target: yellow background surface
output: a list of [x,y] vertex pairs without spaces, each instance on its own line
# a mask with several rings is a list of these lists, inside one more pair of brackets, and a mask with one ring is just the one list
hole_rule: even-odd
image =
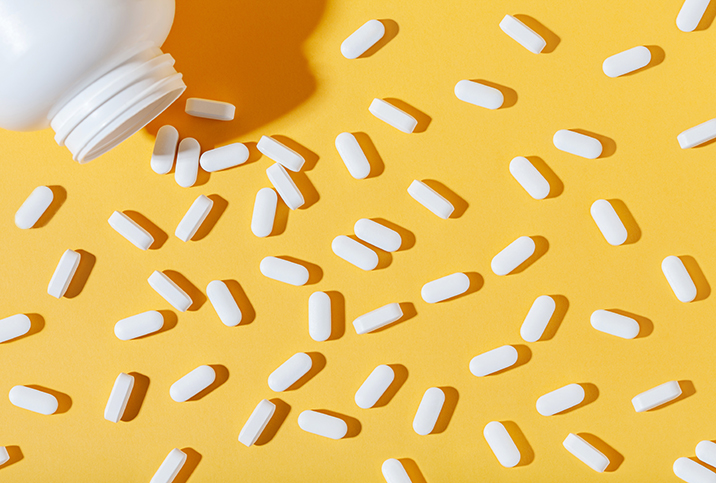
[[[676,134],[715,116],[713,100],[715,26],[687,34],[674,25],[682,1],[350,1],[290,0],[181,2],[165,51],[172,54],[189,87],[184,97],[146,129],[100,159],[80,167],[50,133],[2,133],[0,315],[34,314],[32,335],[1,345],[2,395],[17,384],[35,384],[63,393],[63,413],[44,417],[12,406],[6,396],[0,397],[0,444],[12,446],[13,463],[0,469],[1,481],[147,482],[172,447],[185,448],[191,458],[177,481],[362,481],[382,481],[380,466],[387,457],[404,458],[416,482],[497,481],[676,481],[671,468],[676,457],[692,457],[698,440],[716,438],[714,364],[714,297],[705,281],[716,281],[715,146],[680,150]],[[195,188],[181,189],[170,175],[155,175],[148,164],[157,128],[170,122],[207,149],[232,142],[248,142],[252,155],[247,165],[202,176]],[[249,230],[255,191],[270,184],[264,172],[271,162],[257,153],[254,143],[264,134],[275,135],[307,156],[306,170],[295,177],[308,203],[292,213],[281,206],[278,235],[259,240]],[[331,253],[332,238],[351,234],[356,219],[381,218],[400,226],[415,242],[384,260],[380,270],[364,273]],[[639,227],[638,241],[617,248],[607,244],[588,213],[591,203],[600,198],[623,201]],[[542,202],[531,199],[509,174],[508,162],[517,155],[540,157],[564,187]],[[407,377],[386,406],[359,410],[352,398],[362,382],[378,364],[401,364]],[[660,263],[666,255],[692,256],[705,276],[696,303],[678,303],[661,272]],[[315,343],[307,333],[307,299],[314,290],[331,291],[344,308],[335,340]],[[518,236],[544,236],[548,251],[520,273],[498,278],[489,268],[493,256]],[[45,226],[24,232],[13,225],[14,213],[33,188],[50,185],[67,198]],[[222,325],[203,294],[209,280],[237,280],[250,323],[231,328]],[[441,433],[418,437],[411,424],[423,392],[431,386],[449,387],[452,416]],[[351,178],[334,148],[334,138],[341,131],[366,133],[373,146],[374,175],[365,181]],[[548,340],[525,344],[518,330],[535,297],[559,294],[562,319]],[[310,352],[326,365],[299,389],[276,394],[267,387],[267,375],[298,351]],[[227,380],[196,402],[176,403],[169,398],[169,385],[200,364],[222,365]],[[436,180],[462,201],[457,219],[441,220],[413,201],[405,191],[413,179]],[[343,39],[370,18],[386,19],[392,38],[368,58],[345,60],[338,49]],[[552,32],[546,54],[532,55],[500,31],[498,23],[506,13],[527,15]],[[479,273],[480,289],[453,301],[428,306],[419,296],[422,284],[456,271]],[[511,106],[493,112],[457,100],[452,89],[460,79],[482,79],[513,90]],[[537,397],[571,382],[595,385],[590,403],[560,416],[542,417],[534,410]],[[499,465],[481,434],[491,420],[509,421],[526,456],[521,466],[508,470]],[[299,430],[296,416],[305,409],[326,409],[350,418],[355,436],[335,442]],[[606,56],[643,44],[665,54],[651,68],[622,78],[608,79],[600,68]],[[184,277],[196,303],[189,312],[176,314],[145,282],[154,270],[172,270]],[[476,378],[467,370],[471,357],[504,344],[518,345],[529,361],[494,377]],[[296,288],[264,278],[258,269],[261,258],[286,255],[314,265],[311,285]],[[372,117],[367,108],[374,97],[398,99],[420,113],[422,132],[406,135]],[[588,318],[595,309],[620,309],[639,316],[645,330],[637,340],[623,340],[592,330]],[[589,161],[556,150],[551,135],[562,128],[587,130],[604,137],[607,156]],[[137,373],[140,398],[130,405],[132,420],[112,424],[102,414],[114,380],[119,372]],[[259,399],[282,400],[265,444],[247,448],[237,442],[238,433]],[[182,243],[172,233],[188,207],[199,194],[212,195],[218,209],[198,240]],[[112,332],[117,320],[148,310],[163,310],[171,328],[139,340],[119,341]],[[157,235],[159,248],[142,252],[115,233],[106,222],[113,210],[130,211]],[[351,324],[355,317],[393,301],[412,308],[416,315],[377,333],[357,336]],[[84,263],[67,299],[47,296],[46,286],[64,249],[84,250]],[[582,434],[614,459],[609,472],[599,476],[564,450],[562,442],[569,432]],[[683,381],[687,397],[657,410],[637,415],[630,402],[632,396],[669,380]],[[229,101],[237,105],[236,121],[227,123],[191,118],[183,112],[184,98],[191,96]]]

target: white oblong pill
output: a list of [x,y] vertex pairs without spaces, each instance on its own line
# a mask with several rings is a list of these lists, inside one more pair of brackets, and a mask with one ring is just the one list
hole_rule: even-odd
[[678,14],[676,21],[677,27],[684,32],[691,32],[696,29],[709,5],[710,0],[685,0]]
[[385,461],[382,465],[381,470],[386,483],[413,483],[401,462],[396,459],[392,458]]
[[399,303],[391,303],[360,316],[352,322],[357,334],[364,334],[376,330],[400,319],[403,315],[403,313]]
[[373,407],[383,395],[393,382],[395,378],[394,370],[389,365],[379,365],[374,369],[355,394],[355,401],[358,407],[365,409]]
[[109,225],[118,233],[133,244],[133,245],[142,250],[147,250],[154,242],[153,236],[133,220],[123,213],[116,211],[115,210],[108,220]]
[[697,289],[682,260],[675,256],[668,256],[662,262],[662,270],[671,288],[679,301],[686,303],[693,301],[697,295]]
[[305,160],[301,155],[270,136],[266,136],[262,136],[257,144],[257,149],[265,156],[280,164],[291,171],[298,172],[303,167]]
[[357,267],[363,270],[368,271],[375,269],[379,262],[379,258],[376,252],[362,244],[344,235],[340,235],[333,239],[331,246],[334,254]]
[[556,309],[556,304],[553,298],[549,296],[544,295],[538,297],[533,303],[521,327],[520,332],[522,339],[528,342],[536,342],[541,338],[549,323]]
[[156,136],[153,151],[151,158],[150,165],[153,171],[158,174],[166,174],[170,172],[174,164],[179,136],[177,129],[170,125],[165,125],[158,130]]
[[207,296],[218,316],[224,325],[231,327],[239,325],[242,319],[242,313],[227,285],[223,281],[215,280],[209,283],[206,290]]
[[680,457],[673,463],[673,471],[676,476],[688,483],[716,483],[716,473],[696,462],[686,457]]
[[553,137],[553,143],[556,148],[560,150],[571,154],[589,159],[597,159],[602,153],[603,147],[599,140],[593,137],[589,136],[569,130],[558,130]]
[[266,170],[267,176],[274,187],[285,203],[291,210],[295,210],[302,206],[305,201],[303,196],[293,180],[282,165],[275,163]]
[[187,454],[175,447],[166,457],[152,478],[150,483],[171,483],[178,474],[185,463],[187,458]]
[[14,339],[28,333],[31,327],[31,322],[28,316],[24,314],[18,314],[4,318],[0,320],[0,343]]
[[607,242],[611,245],[618,246],[626,242],[628,235],[626,228],[610,202],[603,199],[594,201],[590,209],[591,215]]
[[483,430],[483,434],[490,448],[502,466],[510,468],[516,466],[519,462],[521,458],[520,452],[506,429],[502,423],[496,421],[492,421],[487,424]]
[[54,395],[39,390],[24,386],[14,386],[9,393],[9,399],[12,404],[18,407],[41,414],[50,415],[56,412],[58,408],[58,401]]
[[512,346],[506,345],[501,347],[494,349],[476,356],[470,361],[469,366],[470,372],[477,377],[483,377],[510,367],[516,363],[518,359],[518,351]]
[[563,446],[573,455],[592,469],[598,472],[604,472],[610,463],[609,459],[602,453],[582,438],[571,432],[563,442]]
[[638,335],[640,328],[639,324],[635,319],[605,310],[598,310],[593,312],[590,318],[590,322],[593,328],[599,331],[612,335],[626,339],[633,339]]
[[226,102],[197,98],[188,98],[185,105],[185,112],[191,116],[215,120],[230,121],[234,119],[235,111],[235,106]]
[[192,186],[196,183],[198,172],[201,147],[197,140],[193,138],[184,138],[179,144],[176,159],[175,180],[179,186],[187,188]]
[[201,194],[191,205],[178,225],[175,231],[175,235],[181,240],[185,242],[189,241],[196,233],[210,212],[213,206],[213,200]]
[[549,183],[544,177],[527,158],[519,156],[512,159],[509,166],[509,170],[512,175],[517,181],[527,192],[533,198],[539,200],[546,198],[549,194],[551,188]]
[[343,438],[347,433],[348,428],[346,422],[339,418],[315,411],[308,410],[302,412],[298,418],[298,424],[301,429],[307,432],[337,440]]
[[116,379],[109,397],[104,413],[104,418],[109,421],[116,423],[120,420],[123,415],[130,397],[135,381],[133,376],[125,373],[120,373]]
[[534,240],[527,236],[521,236],[510,244],[496,255],[491,262],[491,268],[496,275],[503,276],[512,272],[534,254],[536,247]]
[[200,158],[200,165],[203,170],[207,172],[214,172],[226,169],[240,165],[246,162],[249,157],[249,150],[243,143],[234,143],[223,146],[204,152]]
[[274,257],[265,257],[260,263],[260,270],[263,275],[274,280],[280,281],[295,286],[301,286],[307,283],[309,278],[309,273],[305,266],[290,261]]
[[417,126],[417,121],[414,117],[389,103],[381,99],[375,98],[369,107],[369,112],[377,118],[399,130],[405,133],[412,133]]
[[413,198],[437,216],[443,219],[448,219],[454,210],[453,205],[441,195],[420,180],[414,180],[408,188],[408,192],[412,198]]
[[433,430],[442,410],[445,400],[445,394],[440,388],[432,387],[425,392],[419,406],[413,421],[413,428],[416,433],[420,435],[429,435]]
[[421,290],[421,296],[426,303],[435,303],[450,299],[466,292],[470,286],[470,281],[468,276],[463,273],[459,272],[426,283]]
[[398,250],[402,244],[402,239],[399,233],[381,224],[369,219],[359,219],[354,226],[354,233],[361,240],[387,252],[393,252]]
[[385,33],[385,27],[382,22],[374,19],[368,21],[360,27],[342,42],[340,49],[343,56],[348,59],[355,59],[367,51],[381,39]]
[[612,78],[624,75],[647,66],[651,60],[651,53],[649,49],[643,46],[638,46],[608,57],[603,63],[603,71],[607,76]]
[[364,179],[370,174],[371,166],[365,154],[357,140],[353,134],[347,132],[343,132],[338,135],[335,140],[335,145],[338,152],[345,165],[352,177],[356,179]]
[[716,138],[716,119],[712,119],[682,132],[677,137],[679,144],[682,149],[692,148],[699,145],[707,142]]
[[636,412],[644,412],[664,404],[675,399],[681,395],[682,391],[678,381],[670,381],[639,394],[632,399],[632,403]]
[[257,192],[254,205],[251,223],[251,229],[253,234],[258,237],[266,237],[270,235],[273,229],[277,209],[278,197],[275,191],[270,188],[263,188]]
[[315,292],[309,297],[308,306],[309,334],[312,339],[316,341],[325,341],[330,337],[332,328],[331,300],[328,294],[324,292]]
[[266,427],[274,413],[277,405],[265,399],[258,403],[254,410],[247,421],[242,428],[237,440],[248,447],[252,446],[258,439]]
[[34,226],[49,207],[54,199],[54,195],[51,189],[46,186],[39,186],[33,190],[17,211],[15,215],[15,223],[18,228],[23,229],[28,229]]
[[211,366],[205,365],[201,365],[178,380],[170,387],[170,397],[177,402],[184,402],[193,397],[211,385],[216,380],[216,372]]
[[79,265],[81,256],[77,252],[68,249],[63,254],[58,264],[48,285],[48,294],[59,299],[63,297],[68,288],[75,273]]
[[157,311],[148,311],[121,320],[116,323],[114,328],[114,332],[117,338],[121,340],[129,340],[141,337],[155,332],[159,330],[163,327],[164,321],[162,314]]
[[291,357],[270,374],[268,378],[268,384],[271,389],[276,392],[282,392],[290,387],[311,370],[312,364],[312,358],[307,354],[300,352]]
[[516,18],[510,15],[506,15],[500,23],[499,25],[502,31],[529,51],[535,54],[539,54],[546,46],[546,42],[542,37]]
[[708,440],[700,441],[696,446],[695,451],[697,458],[703,462],[712,466],[716,466],[716,443]]
[[1,448],[0,446],[0,466],[6,463],[10,460],[10,457],[6,447],[2,446]]
[[193,301],[176,283],[163,273],[155,270],[148,279],[149,285],[163,298],[171,305],[179,311],[184,312],[192,305]]
[[551,416],[560,413],[581,403],[585,397],[585,391],[581,385],[573,383],[550,392],[537,399],[536,408],[539,413],[544,416]]
[[468,80],[461,80],[455,85],[454,92],[458,99],[471,104],[493,110],[501,107],[504,101],[504,97],[501,91],[495,88],[476,82]]

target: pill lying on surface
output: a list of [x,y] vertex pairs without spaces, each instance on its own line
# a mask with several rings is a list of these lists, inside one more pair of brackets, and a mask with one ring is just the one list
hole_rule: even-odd
[[6,447],[2,446],[1,448],[0,446],[0,465],[2,465],[6,463],[10,460],[10,457]]
[[293,210],[297,209],[303,205],[305,201],[302,194],[290,176],[282,165],[276,163],[266,169],[266,173],[270,181],[287,206]]
[[710,0],[685,0],[680,10],[676,20],[677,27],[684,32],[690,32],[696,29],[709,5]]
[[312,339],[316,341],[325,341],[330,337],[332,328],[331,300],[328,294],[324,292],[315,292],[309,297],[308,306],[309,334]]
[[158,174],[166,174],[170,172],[174,164],[179,136],[177,129],[170,125],[164,125],[157,132],[150,164],[153,171]]
[[520,332],[522,339],[528,342],[536,342],[542,337],[556,309],[556,304],[553,298],[549,296],[544,295],[538,297],[533,303],[521,327]]
[[181,240],[185,242],[189,241],[196,233],[209,214],[213,206],[213,200],[201,194],[192,204],[178,225],[175,231],[175,235]]
[[616,212],[612,204],[606,200],[601,199],[594,202],[590,209],[591,215],[606,240],[610,245],[617,246],[626,242],[628,235],[626,228]]
[[275,191],[270,188],[263,188],[257,192],[254,205],[251,223],[251,229],[253,234],[258,237],[266,237],[270,235],[273,230],[277,207],[278,197]]
[[393,252],[399,250],[402,244],[402,238],[397,232],[381,224],[369,219],[359,219],[354,226],[354,233],[361,240],[387,252]]
[[205,365],[201,365],[178,380],[170,387],[170,397],[177,402],[184,402],[193,397],[211,385],[216,380],[216,372],[211,366]]
[[348,59],[356,59],[368,50],[380,40],[385,35],[385,27],[382,22],[374,19],[368,21],[360,27],[342,42],[340,49],[343,56]]
[[417,121],[414,117],[389,103],[381,99],[375,98],[369,107],[369,112],[379,119],[405,133],[412,133],[417,126]]
[[501,347],[494,349],[476,356],[470,361],[469,366],[470,372],[477,377],[482,377],[502,370],[512,366],[518,361],[518,351],[512,346],[506,345]]
[[546,42],[542,37],[516,18],[510,15],[506,15],[500,23],[499,25],[502,31],[532,53],[537,54],[541,53],[546,46]]
[[426,283],[421,290],[421,296],[426,303],[435,303],[450,299],[466,292],[470,286],[470,281],[468,276],[463,273],[459,272]]
[[343,132],[336,136],[335,145],[338,152],[345,165],[352,177],[356,179],[365,179],[370,173],[371,166],[365,154],[353,133]]
[[151,287],[171,305],[179,311],[184,312],[192,305],[193,301],[176,283],[163,273],[155,270],[148,279],[148,282]]
[[214,280],[209,283],[206,290],[207,296],[218,316],[224,325],[231,327],[240,324],[242,317],[242,312],[225,282],[218,280]]
[[248,447],[252,446],[258,439],[266,427],[274,413],[277,405],[265,399],[258,403],[254,410],[247,421],[244,425],[238,437],[238,441]]
[[19,208],[15,215],[15,223],[18,228],[23,229],[27,229],[31,228],[35,225],[52,203],[54,199],[54,195],[51,189],[46,186],[38,186],[32,192]]
[[585,397],[585,391],[581,385],[573,383],[550,392],[540,397],[536,403],[536,408],[539,413],[544,416],[551,416],[560,413],[581,403]]
[[28,316],[23,314],[18,314],[4,318],[0,320],[0,343],[14,339],[28,333],[31,327],[31,322]]
[[693,301],[697,295],[697,289],[682,260],[675,256],[668,256],[662,262],[662,270],[677,299],[682,302],[687,303]]
[[678,381],[670,381],[660,385],[644,392],[636,396],[632,399],[632,403],[636,412],[644,412],[664,404],[679,397],[682,393],[680,386]]
[[348,428],[346,422],[339,418],[315,411],[308,410],[301,413],[298,418],[298,424],[301,429],[307,432],[337,440],[343,438],[347,433]]
[[124,413],[132,391],[135,381],[134,377],[125,373],[120,373],[116,379],[109,397],[104,413],[104,418],[109,421],[116,423],[121,419]]
[[375,269],[379,262],[379,258],[376,252],[362,244],[344,235],[340,235],[333,239],[331,246],[334,254],[357,267],[363,270],[368,271]]
[[152,478],[150,483],[171,483],[178,474],[185,463],[187,458],[187,454],[180,450],[175,448],[168,455],[164,460],[159,468]]
[[401,462],[396,459],[392,458],[385,461],[382,465],[381,469],[386,483],[413,483]]
[[569,130],[558,130],[553,137],[553,143],[556,148],[562,151],[575,155],[589,159],[597,159],[602,153],[603,147],[599,140],[593,137],[589,136]]
[[632,339],[636,337],[640,331],[640,327],[638,323],[635,319],[613,312],[605,310],[598,310],[593,312],[590,318],[590,322],[593,328],[599,331],[612,335],[626,339]]
[[399,303],[391,303],[365,314],[360,316],[353,321],[353,325],[358,335],[359,334],[364,334],[379,329],[400,319],[403,315],[403,313]]
[[207,172],[214,172],[226,169],[240,165],[246,162],[249,157],[249,150],[243,143],[235,143],[220,147],[204,152],[200,158],[200,165],[203,170]]
[[179,186],[187,188],[192,186],[196,183],[198,172],[201,147],[197,140],[193,138],[185,138],[179,144],[176,159],[175,180]]
[[692,148],[699,145],[703,144],[716,138],[716,119],[712,119],[689,129],[681,133],[677,137],[677,139],[681,148],[684,149]]
[[416,433],[420,435],[429,435],[433,430],[442,410],[445,400],[445,394],[440,388],[432,387],[425,392],[419,406],[413,421],[413,428]]
[[367,409],[373,407],[383,395],[395,379],[395,372],[389,365],[379,365],[374,369],[355,394],[355,401],[358,406],[363,409]]
[[81,257],[79,253],[68,249],[63,254],[53,274],[48,286],[48,294],[59,299],[63,297],[67,290],[79,265]]
[[681,457],[676,460],[673,465],[673,471],[676,476],[688,483],[716,483],[716,473],[696,462],[686,457]]
[[18,407],[41,414],[50,415],[56,412],[58,408],[58,401],[55,396],[46,392],[20,385],[12,388],[9,393],[9,400],[14,406]]
[[274,257],[265,257],[260,263],[260,270],[263,275],[272,279],[296,286],[301,286],[307,283],[309,279],[309,271],[302,265],[286,260]]
[[115,210],[108,220],[109,225],[118,233],[133,244],[133,245],[142,250],[147,250],[154,242],[154,238],[143,228],[133,220],[126,215]]
[[461,80],[455,85],[454,92],[458,99],[471,104],[493,110],[501,107],[504,101],[504,97],[501,91],[497,89],[484,84],[468,80]]
[[603,72],[609,77],[613,78],[624,75],[642,68],[648,65],[651,60],[651,53],[649,49],[643,46],[638,46],[608,57],[603,63]]
[[604,472],[610,463],[609,459],[602,453],[578,435],[570,433],[563,442],[563,446],[573,455],[592,469],[598,472]]
[[520,452],[506,429],[502,423],[496,421],[492,421],[487,424],[484,429],[483,434],[490,448],[502,466],[510,468],[516,466],[519,462],[521,458]]
[[121,320],[116,323],[114,328],[114,332],[117,338],[121,340],[129,340],[141,337],[155,332],[159,330],[163,327],[164,321],[162,314],[157,311],[148,311]]
[[445,198],[423,182],[415,179],[408,188],[408,192],[412,198],[413,198],[437,216],[443,219],[448,219],[454,210],[453,205]]
[[185,107],[185,112],[191,116],[215,120],[230,121],[234,119],[235,111],[235,106],[229,103],[199,98],[188,98]]
[[712,466],[716,466],[716,443],[708,440],[700,441],[696,446],[695,451],[697,458],[703,462]]
[[546,198],[549,194],[551,188],[549,183],[531,162],[525,157],[519,156],[512,159],[509,166],[509,170],[512,175],[517,181],[528,193],[533,198],[539,200]]
[[257,149],[264,155],[288,169],[295,172],[300,171],[306,161],[300,154],[273,138],[263,135],[257,144]]
[[283,392],[294,384],[311,370],[312,366],[312,358],[307,354],[300,352],[291,357],[270,374],[268,378],[268,384],[271,389],[276,392]]
[[503,276],[509,274],[530,258],[534,254],[536,247],[534,240],[527,236],[521,236],[497,254],[491,261],[491,268],[496,275]]

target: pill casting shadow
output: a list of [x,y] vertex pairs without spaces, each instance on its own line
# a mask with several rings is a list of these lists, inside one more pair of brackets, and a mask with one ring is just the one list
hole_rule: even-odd
[[512,365],[499,371],[487,375],[486,377],[495,376],[502,374],[515,369],[528,363],[531,359],[532,353],[528,346],[521,344],[513,344],[511,345],[517,352],[517,361]]
[[695,259],[690,256],[679,256],[678,258],[682,261],[693,281],[697,289],[697,294],[693,302],[707,299],[711,290],[708,282]]
[[401,239],[401,247],[395,252],[399,252],[407,250],[411,248],[415,245],[416,239],[414,233],[394,223],[382,218],[371,218],[371,220],[376,222],[389,228],[395,231],[400,235]]
[[407,302],[402,302],[404,303],[399,303],[403,316],[398,320],[380,328],[369,332],[369,334],[375,334],[394,327],[399,324],[401,324],[414,317],[417,316],[417,312],[413,303]]
[[147,393],[150,382],[150,379],[145,375],[135,372],[127,373],[134,378],[134,384],[124,412],[120,420],[126,422],[133,421],[138,416]]
[[228,206],[228,201],[222,197],[216,194],[207,196],[213,203],[211,210],[194,235],[191,239],[193,241],[199,241],[205,238],[212,230],[216,225]]
[[62,414],[67,412],[71,408],[72,404],[72,400],[69,395],[40,385],[31,384],[26,386],[52,395],[57,399],[58,403],[58,408],[54,414]]
[[370,171],[366,179],[374,178],[380,175],[384,172],[385,166],[383,160],[369,136],[363,132],[356,132],[351,134],[353,134],[365,155],[370,165]]
[[326,291],[331,303],[331,332],[330,337],[326,340],[330,341],[339,339],[345,334],[345,298],[340,292],[334,291]]
[[394,372],[394,379],[388,388],[378,400],[373,407],[376,408],[385,406],[390,402],[407,380],[409,372],[406,367],[400,364],[388,364]]
[[516,465],[518,467],[530,465],[534,460],[534,451],[521,430],[515,422],[511,421],[501,421],[507,431],[513,440],[521,455],[520,462]]
[[155,250],[161,248],[168,239],[168,235],[145,216],[138,212],[130,210],[123,211],[123,213],[145,230],[153,237],[154,241],[149,248],[151,250]]
[[641,236],[641,230],[638,224],[624,202],[618,199],[609,199],[608,201],[612,206],[627,230],[627,238],[623,245],[633,244],[640,240]]
[[211,364],[210,367],[212,367],[216,373],[216,377],[213,383],[186,401],[197,401],[201,399],[207,395],[212,392],[227,381],[229,377],[229,372],[227,368],[223,365],[219,365]]
[[182,468],[174,479],[172,483],[186,483],[198,465],[202,458],[202,455],[193,449],[188,447],[180,449],[188,456]]
[[287,256],[280,256],[279,258],[298,264],[306,268],[309,274],[309,278],[305,285],[310,285],[318,283],[322,279],[323,275],[322,269],[317,265],[293,257]]
[[702,31],[708,29],[711,25],[713,21],[716,16],[716,3],[710,2],[701,19],[695,30],[696,31]]
[[556,334],[564,318],[569,307],[569,301],[565,296],[561,295],[549,295],[555,302],[555,310],[542,335],[537,341],[547,341],[552,339]]
[[166,270],[162,272],[181,288],[192,300],[192,304],[188,309],[188,311],[197,311],[206,301],[206,296],[184,276],[178,272],[173,270]]
[[241,321],[239,326],[243,326],[248,325],[255,320],[256,313],[250,301],[240,284],[234,280],[223,280],[230,292],[233,298],[237,304],[241,312]]
[[537,156],[527,156],[526,158],[548,182],[550,186],[550,191],[546,198],[548,199],[557,197],[562,194],[564,190],[564,186],[561,180],[547,164],[543,159]]
[[541,53],[544,54],[548,54],[554,51],[560,42],[562,40],[557,35],[542,24],[537,20],[530,16],[522,14],[518,14],[513,16],[538,34],[545,40],[546,44]]
[[598,134],[593,132],[582,129],[569,129],[572,131],[597,139],[601,143],[602,147],[602,152],[597,159],[601,159],[609,157],[615,154],[617,149],[616,142],[612,139],[603,135]]
[[178,319],[177,314],[170,310],[160,310],[158,311],[162,316],[163,320],[163,324],[161,328],[157,331],[138,338],[132,340],[139,340],[150,337],[168,331],[172,329],[177,325]]
[[506,109],[515,105],[518,99],[518,95],[516,91],[506,86],[493,82],[483,79],[470,79],[471,81],[491,87],[498,90],[502,93],[504,99],[502,105],[497,109],[499,110]]
[[46,226],[65,202],[67,197],[67,191],[61,186],[53,185],[47,187],[53,192],[53,200],[52,202],[43,214],[33,226],[33,228],[40,228]]
[[605,472],[613,472],[617,470],[624,460],[624,457],[617,451],[601,439],[598,437],[590,433],[578,433],[576,434],[607,457],[610,462],[608,466],[605,470]]
[[440,434],[446,430],[451,420],[457,405],[459,398],[459,393],[455,388],[447,386],[439,387],[445,395],[445,401],[435,425],[430,434]]
[[[385,46],[389,42],[399,34],[399,25],[394,21],[390,19],[377,19],[385,26],[385,32],[382,38],[366,51],[357,58],[360,59],[371,57]],[[357,29],[360,26],[356,26]]]
[[383,100],[391,104],[416,119],[417,124],[412,133],[421,133],[426,131],[432,120],[432,118],[422,111],[402,100],[396,98],[392,98],[384,98]]
[[1,343],[4,345],[8,344],[24,339],[33,335],[40,332],[45,326],[45,322],[44,318],[40,315],[35,313],[25,314],[30,320],[31,326],[29,331],[21,336],[8,341]]
[[410,479],[411,483],[427,483],[419,468],[417,464],[414,460],[407,458],[400,458],[398,461],[402,464],[404,468]]
[[298,389],[302,387],[310,380],[315,376],[325,367],[326,363],[326,358],[321,353],[315,352],[307,352],[306,354],[310,357],[312,362],[311,369],[293,384],[284,391],[293,391]]
[[438,302],[438,304],[448,303],[455,300],[460,299],[476,292],[480,290],[484,284],[484,279],[479,273],[475,272],[462,272],[467,276],[469,280],[469,286],[468,290],[463,293],[451,298],[444,301]]
[[584,390],[585,394],[584,398],[582,402],[566,410],[554,415],[556,416],[568,414],[596,401],[599,395],[599,391],[596,385],[589,383],[578,383]]
[[5,447],[9,456],[9,460],[4,464],[0,466],[0,470],[4,469],[22,460],[24,456],[19,446],[15,445]]
[[651,320],[645,317],[635,314],[619,309],[607,309],[610,311],[636,320],[640,327],[639,332],[635,338],[643,338],[649,336],[653,331],[654,326]]
[[511,272],[507,274],[507,276],[521,273],[537,261],[546,254],[549,248],[549,243],[547,239],[541,236],[531,236],[530,238],[534,241],[535,245],[535,251],[530,257],[517,267]]
[[96,257],[90,253],[84,250],[76,250],[76,252],[80,254],[80,262],[70,283],[64,296],[71,299],[77,297],[83,290],[93,269],[96,262]]
[[654,412],[666,408],[683,400],[695,394],[696,390],[694,385],[692,381],[688,380],[679,380],[678,383],[681,389],[682,393],[680,396],[664,404],[651,409],[646,412]]
[[462,216],[469,206],[466,201],[442,183],[436,180],[430,179],[424,179],[423,183],[431,188],[450,202],[455,209],[449,218],[454,219],[460,218]]
[[367,248],[375,253],[378,257],[378,263],[375,268],[370,271],[377,271],[389,267],[392,262],[392,254],[365,242],[354,235],[348,235],[348,239],[349,238],[355,241],[359,244]]
[[315,411],[317,412],[329,415],[340,419],[344,421],[347,425],[347,434],[341,439],[347,439],[355,437],[361,432],[362,427],[360,422],[356,419],[346,415],[332,411],[328,410],[321,409]]
[[274,413],[261,434],[254,444],[257,446],[261,446],[270,442],[274,437],[286,419],[291,409],[290,405],[278,398],[268,400],[276,406]]

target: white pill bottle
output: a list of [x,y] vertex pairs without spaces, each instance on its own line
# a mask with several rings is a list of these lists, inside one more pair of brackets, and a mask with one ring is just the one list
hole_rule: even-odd
[[67,146],[76,161],[85,163],[108,151],[141,129],[176,100],[186,88],[181,76],[173,67],[174,59],[160,50],[172,26],[175,8],[174,0],[0,0],[0,128],[18,131],[29,131],[52,127],[58,144]]

